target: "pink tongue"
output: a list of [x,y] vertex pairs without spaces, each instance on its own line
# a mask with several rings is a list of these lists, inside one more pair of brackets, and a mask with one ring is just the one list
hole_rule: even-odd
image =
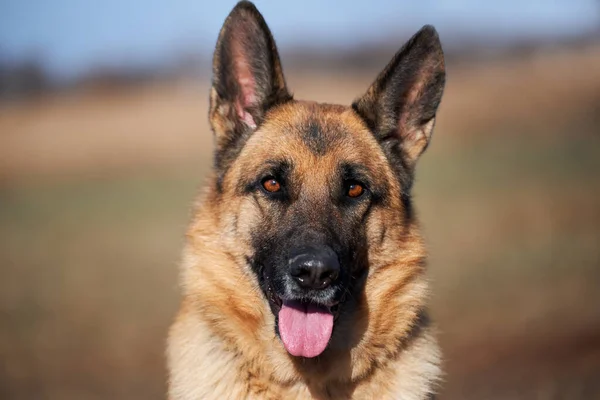
[[333,327],[333,315],[326,308],[314,305],[307,305],[294,302],[284,302],[279,313],[279,330],[280,336],[286,349],[291,355],[309,358],[315,357],[321,354],[325,349],[330,339]]

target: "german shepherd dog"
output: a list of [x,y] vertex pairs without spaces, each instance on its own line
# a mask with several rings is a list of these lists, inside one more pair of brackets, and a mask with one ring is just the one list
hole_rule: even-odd
[[416,161],[429,144],[445,81],[445,66],[440,42],[434,27],[424,26],[397,53],[368,90],[349,107],[294,99],[287,87],[273,37],[260,13],[251,2],[242,1],[232,10],[220,32],[214,56],[209,118],[215,139],[214,172],[196,206],[187,237],[181,270],[182,302],[168,339],[169,399],[432,399],[440,373],[439,350],[427,319],[426,302],[428,287],[425,277],[426,255],[412,206],[411,191]]

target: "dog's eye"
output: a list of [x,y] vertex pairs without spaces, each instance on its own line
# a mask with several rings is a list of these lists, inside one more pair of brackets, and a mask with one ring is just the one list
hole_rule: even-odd
[[279,192],[281,189],[281,185],[275,178],[271,177],[267,177],[262,181],[262,185],[265,190],[271,193]]
[[356,198],[360,197],[363,193],[364,192],[364,188],[360,183],[353,181],[351,181],[346,184],[346,194],[347,196],[352,198]]

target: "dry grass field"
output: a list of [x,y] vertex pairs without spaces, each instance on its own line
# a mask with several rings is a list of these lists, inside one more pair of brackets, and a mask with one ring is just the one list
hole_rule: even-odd
[[[0,399],[164,399],[165,383],[163,351],[166,330],[178,304],[177,263],[192,200],[210,165],[211,139],[206,119],[208,83],[181,81],[117,91],[79,91],[18,103],[0,103]],[[547,51],[520,58],[471,63],[457,62],[448,65],[449,80],[433,143],[419,165],[415,196],[431,255],[432,307],[444,351],[447,375],[441,399],[588,399],[600,397],[600,153],[600,47]],[[376,73],[310,72],[288,69],[288,80],[297,97],[347,104],[366,88]]]

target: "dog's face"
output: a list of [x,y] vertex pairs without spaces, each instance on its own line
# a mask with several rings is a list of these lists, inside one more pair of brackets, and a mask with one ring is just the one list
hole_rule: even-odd
[[[226,194],[236,196],[239,204],[238,219],[245,222],[235,231],[252,245],[248,260],[278,320],[278,331],[291,354],[311,357],[320,354],[328,343],[335,317],[342,311],[347,311],[347,297],[355,296],[361,289],[367,267],[367,227],[371,210],[389,197],[389,193],[398,191],[398,185],[391,185],[393,174],[379,145],[357,115],[349,108],[291,101],[274,108],[248,140],[235,162],[224,176],[222,189]],[[300,318],[307,319],[302,326]]]
[[340,315],[351,316],[356,309],[370,269],[375,268],[373,255],[411,223],[410,189],[416,160],[426,147],[433,129],[435,113],[441,98],[444,82],[443,58],[437,34],[430,26],[422,29],[398,53],[365,94],[350,107],[295,101],[288,92],[274,41],[262,17],[251,3],[242,2],[235,7],[223,26],[214,56],[210,119],[216,140],[215,167],[217,176],[215,194],[232,206],[223,217],[223,234],[240,247],[227,250],[242,256],[244,264],[252,271],[275,317],[277,331],[285,347],[292,356],[316,357],[330,344],[333,330]]

